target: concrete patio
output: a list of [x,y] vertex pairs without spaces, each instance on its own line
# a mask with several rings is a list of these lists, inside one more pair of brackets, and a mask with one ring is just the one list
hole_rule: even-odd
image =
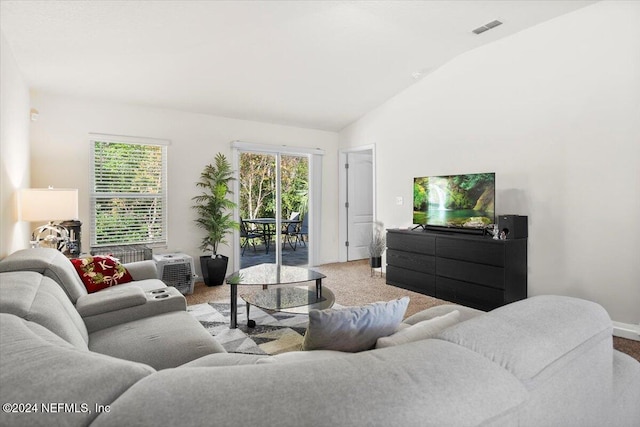
[[[249,244],[244,251],[244,255],[241,255],[241,268],[244,268],[263,263],[275,263],[275,243],[271,242],[268,253],[266,253],[266,249],[264,244],[256,244],[255,248]],[[282,264],[290,266],[304,266],[308,265],[308,249],[306,245],[298,243],[294,251],[289,244],[285,244],[282,250]]]

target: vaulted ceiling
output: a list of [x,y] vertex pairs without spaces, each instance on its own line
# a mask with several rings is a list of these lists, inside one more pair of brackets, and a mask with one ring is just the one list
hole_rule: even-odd
[[[0,4],[1,30],[28,85],[35,90],[135,104],[333,131],[340,130],[458,55],[595,2],[578,0],[417,1],[17,1],[2,0]],[[503,24],[476,35],[473,30],[495,20]]]

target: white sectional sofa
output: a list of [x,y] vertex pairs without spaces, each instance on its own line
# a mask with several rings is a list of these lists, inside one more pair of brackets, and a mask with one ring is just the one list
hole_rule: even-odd
[[[613,349],[611,320],[602,307],[586,300],[557,296],[536,296],[481,314],[462,310],[461,321],[430,338],[357,353],[318,351],[288,353],[273,357],[225,353],[196,321],[183,311],[171,311],[88,333],[77,309],[55,281],[36,272],[0,272],[0,394],[3,405],[0,426],[64,426],[253,425],[307,426],[640,426],[640,362]],[[457,307],[439,306],[419,314],[420,318],[434,317]],[[61,402],[56,413],[41,411]]]

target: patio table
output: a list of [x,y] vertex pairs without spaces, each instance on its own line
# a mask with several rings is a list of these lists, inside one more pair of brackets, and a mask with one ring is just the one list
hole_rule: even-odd
[[[276,218],[256,218],[254,219],[242,219],[242,221],[249,224],[253,224],[258,226],[258,231],[262,236],[262,238],[265,243],[266,253],[268,254],[269,252],[271,236],[274,236],[276,233],[275,227],[276,223]],[[292,224],[300,224],[302,220],[298,219],[293,220],[289,219],[281,219],[281,224],[283,228],[287,227]]]

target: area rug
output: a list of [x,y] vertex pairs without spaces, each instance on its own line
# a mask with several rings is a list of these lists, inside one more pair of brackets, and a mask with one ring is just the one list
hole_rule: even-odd
[[246,306],[243,300],[238,300],[238,329],[229,329],[230,317],[230,304],[228,300],[192,305],[188,307],[188,311],[203,325],[228,352],[249,354],[270,355],[299,350],[301,346],[308,322],[308,315],[277,312],[266,312],[254,306],[250,307],[250,318],[256,322],[255,328],[247,328],[246,315]]

